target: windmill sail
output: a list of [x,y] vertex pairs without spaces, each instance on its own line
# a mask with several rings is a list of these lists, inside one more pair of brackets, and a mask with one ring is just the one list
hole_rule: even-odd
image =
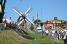
[[20,25],[24,20],[24,19],[17,24]]
[[29,13],[32,8],[29,8],[25,13],[25,16],[28,12]]
[[14,9],[13,9],[20,17],[21,15],[21,14],[18,10]]

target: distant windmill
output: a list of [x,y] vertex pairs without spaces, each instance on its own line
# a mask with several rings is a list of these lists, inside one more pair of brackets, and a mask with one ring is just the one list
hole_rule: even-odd
[[38,24],[42,21],[38,18],[38,13],[37,11],[37,16],[35,20],[34,21],[35,24],[38,25],[40,25]]
[[25,30],[28,26],[27,25],[29,21],[32,25],[32,23],[28,20],[30,19],[26,19],[28,18],[26,17],[29,12],[30,12],[32,8],[27,8],[29,9],[25,12],[21,12],[19,11],[15,8],[13,9],[19,16],[19,17],[17,21],[18,23],[19,21],[18,25],[22,25],[23,28],[24,26]]

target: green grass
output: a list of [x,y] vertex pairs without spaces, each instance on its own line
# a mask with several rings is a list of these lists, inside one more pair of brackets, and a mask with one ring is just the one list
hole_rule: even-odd
[[63,41],[61,40],[56,41],[50,38],[52,37],[48,36],[42,36],[42,34],[35,34],[34,37],[35,39],[30,42],[33,42],[29,44],[63,44]]
[[55,40],[53,39],[49,36],[41,35],[43,34],[39,33],[32,32],[29,30],[27,30],[27,33],[30,33],[28,34],[34,38],[34,39],[29,41],[28,44],[63,44],[63,40]]
[[27,44],[27,39],[25,39],[17,34],[15,31],[11,30],[5,30],[1,32],[0,33],[0,44]]
[[24,38],[18,35],[15,31],[11,30],[5,30],[1,32],[0,33],[0,44],[63,44],[63,41],[60,40],[56,41],[50,38],[50,36],[46,36],[39,33],[36,33],[29,30],[27,30],[27,33],[35,39],[29,40]]

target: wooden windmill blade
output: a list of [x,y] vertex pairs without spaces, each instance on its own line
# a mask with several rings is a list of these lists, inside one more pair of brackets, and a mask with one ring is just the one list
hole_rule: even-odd
[[22,16],[20,12],[15,8],[12,10],[14,11],[20,16]]
[[30,12],[32,8],[31,7],[29,8],[28,9],[25,13],[26,16],[29,12]]
[[23,24],[21,23],[25,20],[23,18],[22,21],[19,22],[18,25]]
[[24,29],[30,29],[32,24],[33,28],[34,26],[34,25],[30,20],[26,18],[25,20],[27,21],[25,25],[26,25],[26,28]]
[[21,21],[23,19],[22,16],[19,16],[19,19],[18,17],[17,22]]
[[26,18],[26,22],[27,21],[31,23],[33,25],[35,25],[31,22],[30,21],[30,20]]

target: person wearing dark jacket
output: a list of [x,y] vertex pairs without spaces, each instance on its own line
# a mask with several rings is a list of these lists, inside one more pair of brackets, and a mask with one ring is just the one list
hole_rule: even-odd
[[0,0],[0,23],[2,23],[2,21],[4,14],[5,6],[6,0]]

